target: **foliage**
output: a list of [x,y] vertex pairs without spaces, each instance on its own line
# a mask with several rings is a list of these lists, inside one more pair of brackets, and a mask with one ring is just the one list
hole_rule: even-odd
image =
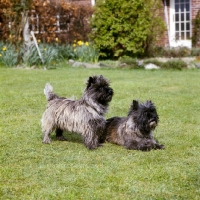
[[9,43],[7,43],[3,45],[3,43],[0,43],[0,62],[7,67],[12,67],[16,65],[18,61],[18,52],[16,52],[15,46]]
[[[200,143],[199,126],[200,118],[199,111],[200,87],[199,82],[200,70],[166,71],[168,70],[149,71],[118,69],[90,69],[66,67],[66,62],[56,70],[24,70],[5,68],[0,68],[0,89],[1,93],[0,104],[0,133],[1,137],[0,142],[0,178],[0,189],[1,199],[43,199],[74,200],[78,199],[105,200],[114,199],[118,200],[167,199],[174,199],[178,200],[185,199],[198,200],[200,195],[199,163],[200,151]],[[80,97],[85,86],[83,81],[93,74],[101,74],[110,80],[115,93],[109,108],[106,118],[117,116],[125,116],[133,99],[139,99],[143,102],[150,98],[155,104],[159,113],[160,122],[154,133],[159,142],[165,145],[166,149],[161,151],[155,150],[148,152],[144,152],[127,150],[120,146],[108,143],[94,151],[87,150],[83,144],[81,136],[64,132],[67,141],[62,142],[56,140],[54,132],[51,136],[53,142],[49,145],[42,144],[41,118],[46,106],[46,99],[43,93],[43,89],[46,82],[51,82],[57,95],[71,97],[73,94],[76,98]]]
[[95,45],[99,48],[102,57],[120,57],[124,55],[132,56],[133,55],[141,55],[145,53],[148,49],[151,44],[160,36],[165,29],[163,20],[159,15],[159,10],[161,5],[161,1],[152,0],[148,1],[142,0],[105,0],[98,0],[95,7],[94,15],[91,19],[91,26],[93,30],[89,37],[94,41]]
[[56,37],[60,43],[72,43],[74,39],[84,40],[88,40],[87,34],[89,33],[90,29],[88,23],[88,19],[92,16],[93,10],[91,7],[81,6],[68,2],[64,0],[25,0],[0,0],[0,19],[0,39],[8,40],[14,43],[22,43],[22,33],[27,19],[29,19],[29,25],[30,30],[36,31],[37,37],[40,40],[45,43],[54,43]]
[[28,52],[25,51],[25,48],[21,48],[20,54],[23,64],[27,65],[25,66],[31,67],[35,65],[39,65],[41,64],[41,60],[38,54],[38,52],[35,46],[32,46]]
[[190,49],[186,47],[177,47],[171,48],[159,46],[154,46],[153,48],[152,46],[148,52],[149,53],[144,56],[149,57],[166,57],[170,58],[173,57],[175,58],[180,57],[184,57],[191,56],[191,49]]
[[42,64],[46,67],[48,68],[53,60],[55,60],[58,54],[58,50],[54,47],[55,46],[42,44],[40,45],[40,49],[42,56],[43,62]]
[[194,27],[192,39],[192,43],[193,47],[200,47],[200,10],[199,10],[194,20],[193,21],[193,27]]
[[53,45],[57,50],[58,51],[57,58],[58,60],[69,59],[74,58],[74,49],[72,45],[66,44],[59,44],[57,43]]
[[33,44],[28,49],[24,46],[19,44],[18,48],[10,43],[0,42],[0,62],[6,66],[16,66],[17,64],[21,64],[24,66],[30,67],[34,66],[36,67],[43,66],[48,68],[49,67],[55,62],[53,61],[60,61],[68,59],[72,59],[84,62],[96,63],[98,61],[99,53],[94,47],[92,43],[80,41],[76,42],[72,45],[60,45],[59,43],[51,44],[46,43],[42,43],[38,39],[39,44],[38,44],[42,59],[40,57],[37,49],[35,45]]
[[125,67],[128,68],[126,67],[133,69],[138,69],[143,68],[143,63],[140,63],[137,59],[137,58],[126,57],[125,55],[125,57],[121,57],[119,60],[120,62],[119,66],[121,67]]
[[74,49],[74,58],[79,61],[83,62],[87,62],[96,63],[98,61],[99,53],[97,49],[95,48],[93,44],[90,44],[87,42],[78,41],[76,44],[76,41],[73,45]]
[[33,0],[0,0],[0,39],[6,40],[11,42],[17,45],[20,43],[22,38],[21,37],[23,28],[25,24],[27,16],[27,12],[30,7],[31,1]]
[[180,60],[170,60],[162,64],[164,65],[160,66],[164,69],[176,69],[180,70],[186,68],[187,68],[187,64],[183,61],[179,59]]
[[51,62],[57,58],[58,54],[58,49],[53,46],[54,45],[44,44],[39,44],[39,48],[42,58],[42,60],[40,57],[37,49],[35,45],[33,45],[27,53],[25,48],[22,48],[21,55],[22,59],[24,64],[30,67],[35,65],[36,66],[42,65],[48,68],[50,66]]
[[[56,37],[60,43],[68,43],[72,44],[74,39],[83,40],[88,40],[87,34],[90,30],[87,20],[92,15],[93,11],[91,7],[82,6],[78,6],[77,4],[70,3],[64,0],[60,0],[56,1],[53,0],[49,1],[37,0],[33,0],[33,3],[31,5],[31,10],[29,14],[30,18],[30,29],[38,32],[36,37],[45,43],[54,43]],[[38,22],[37,16],[39,16],[39,20]],[[59,23],[59,28],[58,26]]]
[[191,51],[191,56],[200,56],[200,48],[192,48]]
[[156,65],[158,66],[162,68],[160,69],[170,69],[181,70],[187,68],[187,64],[183,61],[179,59],[171,59],[165,62],[158,61],[157,59],[147,59],[145,62],[145,64],[151,63]]

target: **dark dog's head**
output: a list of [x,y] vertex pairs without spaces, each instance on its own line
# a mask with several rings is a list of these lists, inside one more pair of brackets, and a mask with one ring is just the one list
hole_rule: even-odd
[[109,81],[106,79],[101,75],[99,76],[97,76],[89,77],[85,91],[85,93],[89,98],[93,99],[93,101],[97,102],[102,105],[107,106],[108,104],[112,99],[113,94],[114,94],[113,90],[109,85]]
[[134,122],[143,135],[147,135],[150,134],[151,131],[154,130],[158,123],[159,119],[156,109],[156,108],[152,102],[150,101],[149,100],[144,103],[140,103],[136,100],[133,100],[133,102],[129,111],[128,116],[129,117],[131,117]]

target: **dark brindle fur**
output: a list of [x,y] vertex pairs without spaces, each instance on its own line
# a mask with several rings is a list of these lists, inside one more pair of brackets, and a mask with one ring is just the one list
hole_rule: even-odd
[[139,103],[139,102],[135,100],[134,99],[130,109],[127,117],[114,117],[107,120],[106,124],[106,128],[105,135],[106,141],[116,144],[121,145],[128,149],[147,151],[153,149],[164,149],[164,146],[157,143],[154,138],[153,135],[153,131],[156,127],[158,123],[159,119],[156,109],[154,105],[151,101],[147,101],[144,103]]

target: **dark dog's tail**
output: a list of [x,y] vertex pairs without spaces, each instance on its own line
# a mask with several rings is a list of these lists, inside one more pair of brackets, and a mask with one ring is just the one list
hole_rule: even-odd
[[57,95],[53,93],[53,88],[48,82],[45,86],[44,91],[44,93],[46,97],[47,101],[50,101],[54,99],[59,98]]

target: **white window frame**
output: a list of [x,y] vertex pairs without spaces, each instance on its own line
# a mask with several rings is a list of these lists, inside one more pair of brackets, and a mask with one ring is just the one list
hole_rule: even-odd
[[[192,44],[191,39],[187,39],[183,40],[180,38],[176,38],[175,31],[176,33],[175,28],[175,0],[170,0],[170,47],[177,47],[184,46],[190,48],[192,47]],[[191,20],[191,0],[189,0],[190,6],[190,38],[191,36],[191,25],[192,27]]]

